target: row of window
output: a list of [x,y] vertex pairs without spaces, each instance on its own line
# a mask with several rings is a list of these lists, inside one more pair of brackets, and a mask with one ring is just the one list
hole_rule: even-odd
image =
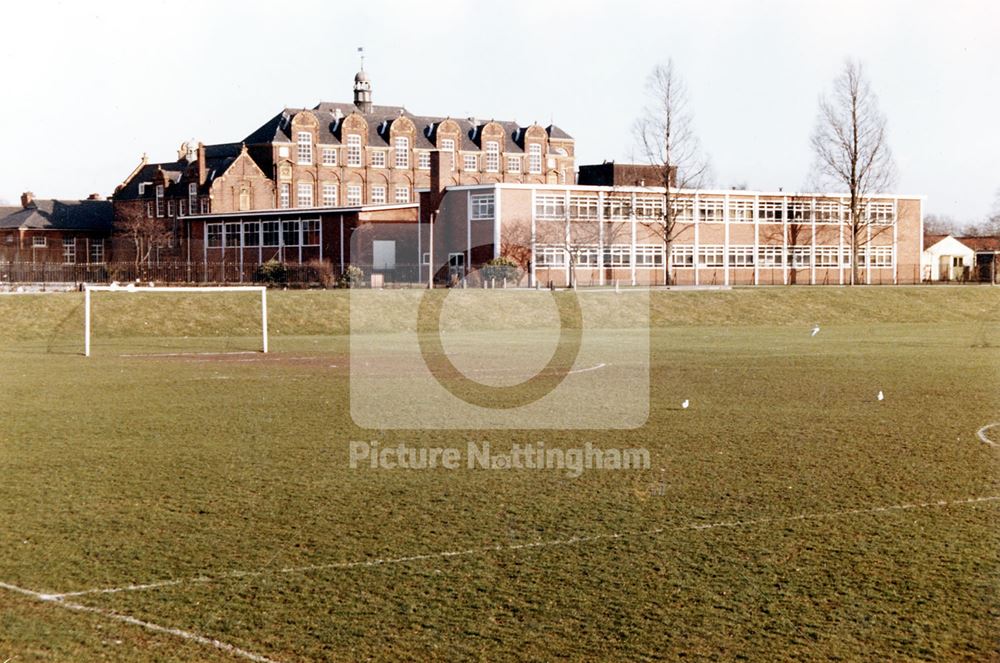
[[[314,207],[314,186],[310,183],[299,182],[296,186],[296,196],[295,207],[304,208]],[[320,204],[324,207],[334,207],[339,205],[338,185],[334,183],[320,183]],[[363,204],[363,187],[359,184],[348,184],[346,188],[346,206],[359,206]],[[371,185],[369,189],[370,197],[369,204],[388,204],[388,188],[383,185]],[[279,194],[278,207],[284,209],[292,207],[291,192],[291,184],[282,182],[279,186]],[[410,203],[411,193],[409,185],[396,185],[393,190],[393,203]]]
[[[157,185],[155,191],[155,201],[146,201],[146,218],[175,217],[175,211],[179,211],[179,216],[193,215],[198,213],[205,214],[209,213],[210,207],[208,197],[199,197],[197,183],[189,183],[187,198],[177,201],[173,199],[165,200],[164,185]],[[139,193],[143,196],[146,183],[141,183]]]
[[[62,253],[63,263],[68,264],[73,264],[77,262],[78,255],[77,248],[77,240],[74,238],[64,238],[62,241]],[[104,247],[104,240],[96,239],[92,239],[87,242],[89,248],[88,263],[103,263],[105,258]],[[32,248],[47,248],[47,237],[35,235],[32,239]]]
[[[563,219],[596,220],[600,218],[612,220],[629,220],[634,215],[638,219],[662,219],[664,215],[663,198],[656,197],[606,196],[603,201],[603,215],[600,214],[601,198],[593,195],[576,195],[542,194],[535,197],[535,214],[538,219]],[[782,201],[765,200],[756,202],[756,220],[767,223],[796,222],[841,223],[849,218],[849,207],[836,201],[790,201],[786,204]],[[699,199],[697,206],[697,215],[700,221],[708,223],[726,221],[726,201],[722,199]],[[893,202],[870,202],[864,209],[864,221],[879,225],[890,225],[896,220]],[[754,223],[754,200],[730,200],[728,204],[728,221],[735,223]],[[673,218],[676,222],[689,223],[693,221],[696,209],[694,198],[670,201]]]
[[[851,263],[851,251],[834,246],[800,247],[763,246],[756,249],[752,246],[730,246],[728,253],[723,245],[707,245],[696,247],[689,245],[673,245],[671,249],[672,264],[676,267],[694,267],[696,255],[699,267],[783,267],[808,268],[813,266],[813,255],[816,267],[849,267]],[[625,244],[607,246],[603,248],[603,262],[598,262],[600,246],[579,246],[571,248],[572,255],[562,246],[536,246],[536,266],[541,267],[565,267],[571,264],[581,267],[595,267],[601,264],[607,267],[631,267],[631,246]],[[859,253],[860,263],[873,267],[891,267],[893,263],[892,246],[863,247]],[[635,267],[640,268],[663,267],[663,245],[635,245]]]
[[[392,163],[395,168],[407,169],[411,167],[409,137],[397,137],[393,139]],[[309,132],[298,132],[296,150],[297,164],[302,165],[312,165],[314,160],[312,137]],[[488,172],[500,172],[501,152],[499,141],[487,141],[484,146],[484,158],[483,171]],[[361,136],[351,133],[346,140],[346,166],[361,167],[363,161]],[[528,173],[542,174],[542,146],[534,142],[528,146]],[[388,148],[380,149],[371,148],[369,152],[371,168],[386,168],[389,161]],[[322,146],[320,150],[320,163],[325,166],[338,166],[337,148]],[[479,154],[462,153],[462,165],[464,171],[480,171]],[[508,155],[506,159],[506,172],[513,173],[522,173],[522,160],[520,156]],[[431,164],[430,151],[422,150],[416,153],[418,169],[429,169]],[[455,164],[456,144],[454,139],[441,138],[440,150],[450,153]],[[288,157],[288,149],[283,147],[279,149],[279,157]]]
[[237,248],[318,246],[320,242],[320,220],[228,222],[206,224],[206,243],[209,248]]

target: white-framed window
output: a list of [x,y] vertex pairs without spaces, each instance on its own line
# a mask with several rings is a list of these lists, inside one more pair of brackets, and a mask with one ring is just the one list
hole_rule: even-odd
[[104,240],[97,239],[90,242],[90,248],[89,263],[104,263]]
[[208,214],[210,211],[210,201],[208,196],[200,198],[200,214]]
[[564,248],[559,246],[537,246],[535,260],[537,267],[564,267],[567,263],[567,256]]
[[198,186],[197,183],[189,183],[188,188],[188,208],[191,214],[195,214],[197,209]]
[[313,160],[312,141],[310,132],[297,132],[297,159],[299,164],[306,165],[311,164]]
[[323,206],[334,207],[337,205],[337,185],[334,183],[322,183],[322,202]]
[[386,168],[386,150],[370,150],[371,158],[371,166],[374,168]]
[[246,247],[255,247],[260,246],[260,234],[261,226],[260,222],[245,222],[243,225],[243,245]]
[[861,259],[867,259],[867,264],[872,267],[892,267],[892,246],[871,246],[863,248],[863,254]]
[[422,260],[421,264],[427,266],[425,265],[430,265],[430,253],[425,251],[422,255]]
[[818,267],[838,267],[839,251],[839,247],[835,246],[817,246],[815,249],[815,265]]
[[456,145],[454,139],[446,138],[442,138],[440,142],[441,143],[440,148],[441,151],[450,153],[451,157],[451,167],[454,171],[456,164],[456,159],[455,155]]
[[335,148],[331,147],[323,147],[321,153],[322,165],[329,166],[337,166],[337,152]]
[[186,199],[181,199],[178,204],[179,212],[179,216],[184,217],[186,214]]
[[300,223],[297,219],[293,221],[281,221],[282,235],[282,242],[284,246],[300,246]]
[[789,246],[787,252],[789,265],[795,268],[808,268],[811,264],[811,247],[807,246]]
[[471,219],[476,220],[494,220],[495,203],[494,194],[489,194],[479,194],[471,196]]
[[783,221],[783,201],[763,200],[758,202],[758,219],[762,222],[777,222],[779,223]]
[[280,146],[278,149],[279,158],[288,158],[290,153],[288,146]]
[[699,222],[705,223],[724,222],[724,200],[718,199],[701,199],[698,203],[698,216]]
[[280,222],[276,221],[264,221],[262,224],[262,246],[269,247],[275,247],[280,245]]
[[297,186],[297,207],[313,207],[313,185],[310,183],[303,183],[299,182]]
[[605,247],[604,254],[604,265],[611,267],[629,267],[631,264],[631,246],[624,244],[618,244]]
[[729,201],[729,221],[732,223],[753,223],[753,200],[738,199]]
[[410,163],[409,144],[409,137],[395,137],[394,142],[395,159],[394,162],[396,168],[409,168]]
[[219,223],[206,224],[207,240],[207,244],[208,248],[221,248],[223,245],[223,224]]
[[500,166],[500,152],[499,143],[495,141],[487,141],[486,146],[486,172],[499,172]]
[[157,185],[155,190],[156,210],[156,217],[159,218],[164,216],[164,185]]
[[381,185],[376,185],[371,187],[371,204],[386,204],[386,187]]
[[637,268],[655,268],[663,266],[663,259],[664,253],[662,244],[643,244],[635,246],[635,263]]
[[361,136],[354,134],[349,134],[347,137],[347,165],[353,167],[358,167],[362,166],[361,149]]
[[424,150],[417,152],[418,169],[425,170],[429,170],[431,165],[431,157],[429,151]]
[[841,202],[836,200],[821,200],[815,202],[815,216],[817,221],[821,223],[830,223],[839,224],[842,219],[846,218],[846,207],[842,206]]
[[895,216],[892,202],[880,201],[869,202],[866,210],[868,219],[873,225],[892,225],[895,219]]
[[478,171],[478,159],[477,155],[473,154],[464,154],[463,157],[463,171]]
[[675,244],[671,246],[671,262],[674,267],[685,268],[693,267],[694,261],[694,247],[691,245],[677,245]]
[[403,185],[399,185],[394,187],[394,202],[399,203],[410,203],[410,190],[409,186]]
[[534,143],[529,144],[529,173],[534,174],[538,174],[542,173],[542,149],[540,144]]
[[565,196],[556,194],[558,195],[537,195],[535,202],[535,210],[536,218],[541,219],[562,219],[566,217]]
[[320,243],[320,221],[316,219],[302,221],[302,242],[303,246],[318,246]]
[[728,263],[730,267],[753,267],[755,260],[755,253],[753,245],[730,245],[729,252]]
[[507,172],[513,174],[517,174],[521,173],[522,163],[521,157],[517,156],[508,156],[506,159],[507,168]]
[[784,254],[783,247],[779,246],[761,246],[758,250],[758,261],[761,267],[781,267],[784,263]]
[[803,223],[808,223],[812,221],[813,213],[811,201],[805,200],[793,200],[788,202],[788,217],[790,222]]
[[614,195],[610,195],[605,198],[605,218],[612,220],[626,220],[630,218],[632,207],[632,201],[631,196]]
[[34,235],[32,238],[32,248],[47,248],[47,238],[42,235]]
[[353,184],[347,186],[347,206],[360,206],[362,203],[362,186],[360,185]]
[[674,223],[693,223],[693,218],[694,203],[693,198],[675,198],[670,201],[671,214]]
[[241,223],[238,222],[234,223],[225,223],[225,247],[230,248],[239,248],[241,245]]
[[154,214],[154,202],[150,201],[146,203],[146,218],[153,218]]
[[599,218],[599,198],[595,195],[571,195],[569,205],[569,215],[571,219],[596,220]]
[[659,197],[640,196],[636,198],[635,207],[635,215],[640,221],[663,220],[663,199]]
[[598,263],[599,251],[599,247],[591,245],[579,245],[572,247],[574,262],[577,267],[596,267]]
[[286,183],[281,183],[279,186],[279,208],[285,209],[290,207],[290,184]]
[[698,262],[700,266],[711,267],[723,267],[725,264],[725,248],[721,245],[701,245],[698,250]]
[[167,217],[175,217],[175,201],[171,199],[167,201]]
[[138,195],[140,196],[144,196],[146,187],[149,183],[147,182],[141,182],[138,186]]

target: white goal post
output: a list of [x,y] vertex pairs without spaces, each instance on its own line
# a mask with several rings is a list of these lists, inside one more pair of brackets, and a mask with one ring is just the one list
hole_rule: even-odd
[[141,287],[130,284],[123,286],[114,284],[106,286],[90,285],[85,287],[85,356],[89,357],[91,353],[91,293],[95,291],[102,291],[134,294],[179,293],[242,292],[259,292],[261,297],[262,353],[268,353],[268,327],[266,287],[260,286],[223,286],[185,287],[181,286],[173,287],[157,287],[153,286]]

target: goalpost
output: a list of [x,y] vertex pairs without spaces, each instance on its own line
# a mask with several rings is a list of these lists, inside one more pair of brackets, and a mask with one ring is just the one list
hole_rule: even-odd
[[261,297],[262,347],[262,353],[268,353],[268,328],[266,287],[260,286],[221,286],[187,287],[180,286],[170,287],[138,287],[133,284],[122,286],[113,284],[107,286],[89,285],[85,286],[85,356],[89,357],[91,353],[91,292],[98,291],[116,292],[131,294],[141,293],[145,294],[164,293],[253,292],[259,292]]

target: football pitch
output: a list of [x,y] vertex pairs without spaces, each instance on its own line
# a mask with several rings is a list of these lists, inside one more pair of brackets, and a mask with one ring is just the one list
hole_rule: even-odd
[[[229,294],[140,299],[114,295],[94,301],[94,356],[83,358],[83,294],[0,295],[0,663],[33,661],[674,660],[1000,660],[1000,288],[804,288],[701,292],[649,292],[649,407],[646,422],[636,429],[460,430],[359,428],[351,417],[349,295],[342,291],[270,291],[270,353],[259,354],[260,300]],[[355,441],[429,448],[488,442],[495,450],[545,442],[546,448],[648,448],[651,466],[627,471],[435,468],[417,470],[349,467],[349,447]],[[610,376],[592,407],[615,407],[615,366],[587,366]],[[597,341],[612,346],[621,340],[610,328]]]

